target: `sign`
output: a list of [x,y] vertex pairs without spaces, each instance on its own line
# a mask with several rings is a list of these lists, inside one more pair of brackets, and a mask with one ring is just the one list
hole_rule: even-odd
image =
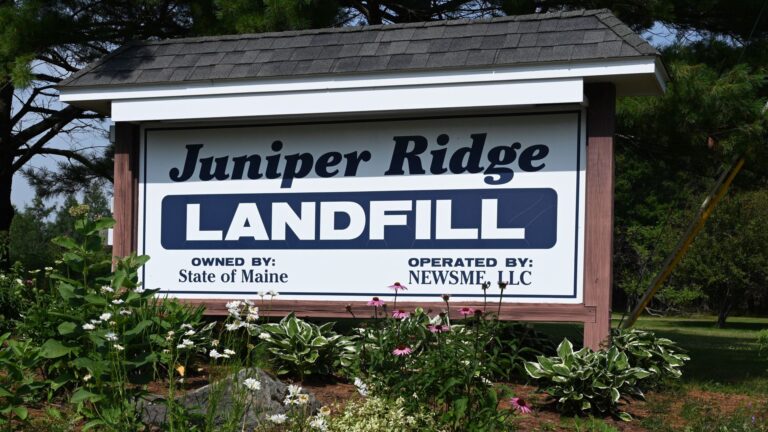
[[144,286],[181,298],[250,298],[265,290],[276,289],[285,300],[365,300],[373,296],[391,296],[386,287],[397,280],[410,288],[399,297],[432,301],[441,294],[450,293],[455,300],[483,300],[480,284],[491,281],[490,297],[498,294],[497,281],[508,281],[504,302],[582,303],[585,142],[581,111],[427,119],[271,125],[144,127],[140,158],[139,252],[152,257],[141,273]]

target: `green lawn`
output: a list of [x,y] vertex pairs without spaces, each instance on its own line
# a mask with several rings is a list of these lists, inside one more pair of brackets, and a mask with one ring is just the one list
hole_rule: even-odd
[[[711,316],[695,316],[680,318],[641,318],[636,325],[639,328],[653,331],[658,335],[672,339],[690,354],[692,360],[685,366],[683,379],[684,383],[712,390],[745,394],[768,395],[768,358],[759,357],[756,341],[758,332],[763,329],[768,329],[768,318],[755,318],[737,317],[729,318],[725,329],[715,328],[715,318]],[[580,341],[582,337],[581,325],[561,324],[538,324],[536,328],[559,340],[565,337],[575,341]],[[618,325],[620,316],[616,315],[613,322],[614,326]]]

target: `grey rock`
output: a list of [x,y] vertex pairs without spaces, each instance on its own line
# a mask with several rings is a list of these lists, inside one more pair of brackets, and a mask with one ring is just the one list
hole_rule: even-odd
[[[189,392],[183,396],[176,399],[177,403],[185,407],[189,414],[205,418],[209,405],[209,400],[216,400],[214,424],[219,426],[228,421],[239,410],[243,410],[247,404],[247,411],[238,421],[241,425],[244,419],[246,428],[253,427],[264,421],[269,416],[273,414],[283,414],[287,410],[283,402],[288,393],[288,386],[272,375],[260,369],[253,368],[242,370],[222,380]],[[150,425],[161,426],[165,424],[167,419],[167,406],[160,397],[156,396],[140,401],[138,407],[144,423]],[[247,389],[241,384],[246,378],[253,378],[261,382],[261,390],[253,392]],[[321,407],[315,397],[308,393],[309,397],[308,409],[314,414]],[[233,386],[233,377],[239,385]]]

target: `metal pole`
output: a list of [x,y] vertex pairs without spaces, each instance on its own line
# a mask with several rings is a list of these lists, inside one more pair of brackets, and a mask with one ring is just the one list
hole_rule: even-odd
[[734,179],[746,162],[742,155],[733,160],[728,170],[722,173],[700,208],[696,216],[672,252],[662,265],[662,269],[655,277],[639,302],[621,327],[627,329],[634,325],[640,315],[685,255],[696,236],[701,230],[717,204],[727,192]]

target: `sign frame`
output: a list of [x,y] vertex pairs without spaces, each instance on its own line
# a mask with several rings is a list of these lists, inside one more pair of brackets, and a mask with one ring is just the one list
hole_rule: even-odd
[[[586,172],[583,283],[583,300],[582,304],[502,303],[499,318],[507,320],[563,322],[581,322],[584,326],[584,344],[596,350],[610,335],[610,313],[612,268],[614,157],[615,85],[611,83],[585,84],[585,91],[589,104],[586,108]],[[124,256],[137,251],[139,219],[139,147],[141,143],[141,125],[117,121],[115,140],[115,219],[113,255]],[[343,318],[355,317],[364,318],[371,314],[365,301],[320,301],[279,299],[271,302],[269,308],[263,308],[262,315],[281,316],[292,311],[302,317]],[[192,304],[205,304],[207,315],[220,316],[227,314],[224,299],[184,300]],[[432,302],[399,301],[398,305],[406,308],[421,307],[438,311],[444,308],[444,303],[438,301]],[[461,305],[479,307],[482,303],[461,301]]]

